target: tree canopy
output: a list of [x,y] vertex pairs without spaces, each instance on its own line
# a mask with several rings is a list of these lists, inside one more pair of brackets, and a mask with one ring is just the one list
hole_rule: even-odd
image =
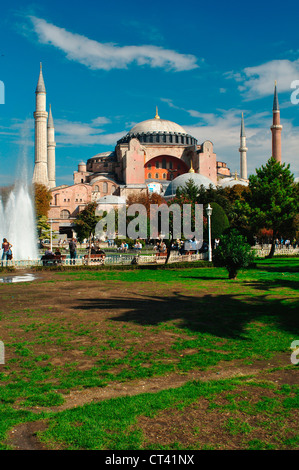
[[93,234],[94,234],[96,226],[101,217],[96,216],[95,212],[98,205],[94,202],[87,205],[77,216],[74,222],[74,227],[77,234],[77,237],[80,243],[85,239],[90,239]]
[[256,175],[249,175],[249,191],[245,194],[244,201],[240,201],[240,208],[247,217],[250,225],[257,231],[262,228],[270,229],[273,231],[272,240],[272,247],[269,256],[273,256],[275,249],[275,239],[283,232],[286,225],[291,224],[298,213],[298,202],[296,186],[294,183],[294,177],[289,168],[290,165],[281,164],[272,157],[268,160],[267,164],[256,170]]
[[50,209],[50,202],[52,198],[51,192],[49,191],[45,185],[38,183],[33,184],[35,203],[36,217],[38,218],[43,217],[41,216],[47,217],[49,209]]

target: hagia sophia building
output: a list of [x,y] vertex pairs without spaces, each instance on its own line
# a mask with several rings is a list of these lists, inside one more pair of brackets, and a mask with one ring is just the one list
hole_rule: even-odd
[[[34,113],[35,127],[35,162],[32,183],[42,183],[51,191],[52,197],[48,218],[52,220],[52,230],[73,237],[73,223],[78,214],[88,203],[96,201],[99,207],[105,210],[109,207],[125,203],[128,195],[155,192],[161,194],[166,200],[175,195],[177,187],[182,186],[191,178],[197,186],[232,186],[236,184],[247,185],[247,148],[243,112],[241,117],[240,140],[240,175],[232,175],[225,162],[217,161],[212,141],[207,140],[199,144],[197,139],[187,133],[179,124],[160,118],[157,109],[154,117],[137,124],[117,142],[114,150],[98,154],[85,161],[81,161],[73,175],[73,184],[56,186],[55,177],[55,130],[51,107],[46,111],[46,91],[41,65],[36,91],[36,108]],[[275,82],[273,107],[272,142],[272,154],[277,161],[281,161],[281,135],[280,114],[277,93],[277,87]]]

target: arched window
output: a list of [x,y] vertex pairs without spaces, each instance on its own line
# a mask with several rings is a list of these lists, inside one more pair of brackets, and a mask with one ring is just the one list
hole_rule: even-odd
[[70,213],[69,211],[65,209],[66,210],[62,210],[60,213],[60,218],[63,219],[69,219],[70,217]]
[[58,205],[58,194],[55,194],[54,199],[54,205]]
[[116,190],[116,186],[114,185],[112,185],[111,188],[111,194],[112,196],[115,191]]
[[148,169],[151,170],[151,163],[148,164]]
[[156,180],[157,179],[159,179],[159,174],[157,172],[155,175]]
[[152,176],[151,173],[148,173],[148,177],[149,179],[153,177]]
[[165,169],[166,169],[166,160],[167,159],[163,158],[162,163],[162,168]]
[[97,192],[99,192],[99,186],[97,185],[94,186],[94,191]]
[[159,169],[159,161],[156,161],[155,164],[156,169]]
[[103,192],[106,193],[108,192],[108,183],[107,182],[103,182]]
[[166,173],[163,173],[163,179],[166,179]]

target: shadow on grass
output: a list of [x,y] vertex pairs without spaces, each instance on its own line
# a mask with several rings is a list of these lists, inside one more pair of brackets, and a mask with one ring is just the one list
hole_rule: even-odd
[[284,288],[291,289],[297,291],[299,290],[299,281],[284,279],[278,278],[276,278],[272,280],[243,281],[246,285],[247,286],[252,287],[258,290],[265,291],[267,291],[280,288]]
[[[196,332],[207,333],[221,337],[242,339],[246,325],[252,321],[260,319],[264,323],[271,324],[292,334],[299,334],[298,307],[294,302],[286,302],[287,298],[279,299],[269,299],[267,295],[245,298],[241,300],[234,295],[206,295],[198,297],[183,295],[175,291],[167,297],[155,295],[149,296],[142,295],[129,298],[125,298],[119,295],[110,298],[100,299],[80,299],[80,304],[75,309],[97,311],[106,310],[113,311],[109,320],[133,323],[145,326],[156,326],[161,323],[179,320],[178,327]],[[117,310],[126,311],[117,315]]]
[[261,271],[265,271],[271,273],[281,273],[279,274],[286,273],[299,273],[298,260],[293,266],[289,264],[277,265],[269,265],[261,263],[259,263],[255,266],[250,269]]

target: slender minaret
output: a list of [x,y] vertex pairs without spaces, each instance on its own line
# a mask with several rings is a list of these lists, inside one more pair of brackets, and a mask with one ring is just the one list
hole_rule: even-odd
[[242,111],[241,125],[240,138],[240,146],[239,150],[240,154],[240,175],[241,179],[243,179],[247,180],[247,152],[248,148],[246,146],[246,140],[245,129],[243,113]]
[[51,104],[49,107],[49,113],[47,129],[47,137],[48,167],[48,171],[49,189],[53,188],[56,186],[55,177],[55,149],[56,145],[55,140],[55,132],[54,125],[51,108]]
[[38,81],[35,93],[36,93],[36,109],[34,113],[35,125],[35,162],[33,178],[33,183],[41,183],[48,187],[48,179],[47,156],[47,120],[48,114],[46,110],[46,91],[42,71],[42,64],[40,64],[40,72]]
[[271,127],[270,127],[272,134],[272,155],[275,159],[277,162],[281,163],[281,134],[282,126],[280,123],[280,113],[278,100],[277,87],[277,83],[275,79],[274,95],[273,106],[273,123]]

